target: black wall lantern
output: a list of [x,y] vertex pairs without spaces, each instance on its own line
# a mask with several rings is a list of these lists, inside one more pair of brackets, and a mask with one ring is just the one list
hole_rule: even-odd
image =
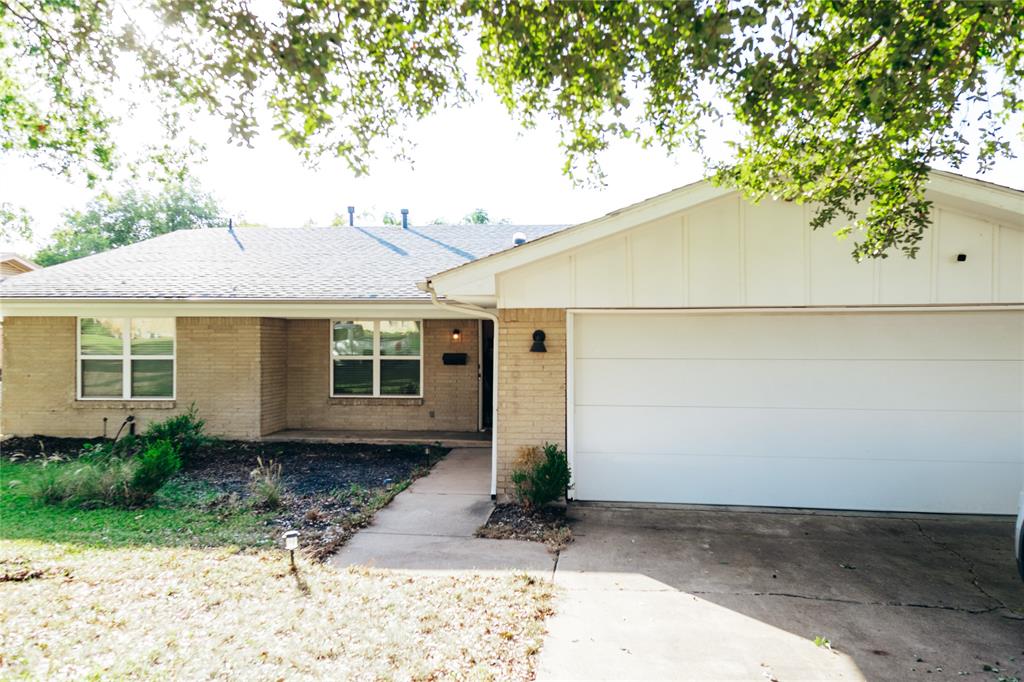
[[533,343],[530,349],[530,352],[546,352],[545,342],[546,336],[545,332],[541,330],[535,330],[532,335]]

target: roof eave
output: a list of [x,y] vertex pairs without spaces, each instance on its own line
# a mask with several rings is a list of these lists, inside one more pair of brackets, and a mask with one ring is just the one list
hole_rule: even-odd
[[114,316],[195,317],[268,317],[291,318],[332,318],[359,316],[364,318],[389,317],[412,319],[439,319],[460,317],[435,307],[428,298],[400,299],[346,299],[327,300],[305,299],[216,299],[77,297],[4,297],[0,302],[0,316],[7,317],[35,316],[46,317]]

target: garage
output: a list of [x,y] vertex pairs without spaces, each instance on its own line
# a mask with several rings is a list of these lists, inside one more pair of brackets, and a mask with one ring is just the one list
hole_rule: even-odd
[[867,510],[1002,514],[1013,513],[1022,482],[1024,428],[1024,317],[1016,310],[947,311],[870,309],[837,311],[581,311],[569,313],[568,436],[577,500],[765,506]]

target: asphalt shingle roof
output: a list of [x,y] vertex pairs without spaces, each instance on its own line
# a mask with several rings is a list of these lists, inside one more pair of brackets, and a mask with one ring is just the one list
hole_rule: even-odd
[[521,231],[530,240],[558,231],[566,226],[460,225],[433,225],[420,227],[236,228],[233,235],[226,227],[178,231],[139,243],[28,273],[0,282],[0,296],[12,298],[174,298],[321,300],[408,300],[428,297],[415,285],[433,274],[512,247],[514,234]]

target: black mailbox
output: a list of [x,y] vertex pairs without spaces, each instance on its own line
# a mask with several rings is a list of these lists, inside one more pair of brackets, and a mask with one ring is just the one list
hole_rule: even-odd
[[467,353],[444,353],[442,357],[444,365],[466,365],[468,357]]

